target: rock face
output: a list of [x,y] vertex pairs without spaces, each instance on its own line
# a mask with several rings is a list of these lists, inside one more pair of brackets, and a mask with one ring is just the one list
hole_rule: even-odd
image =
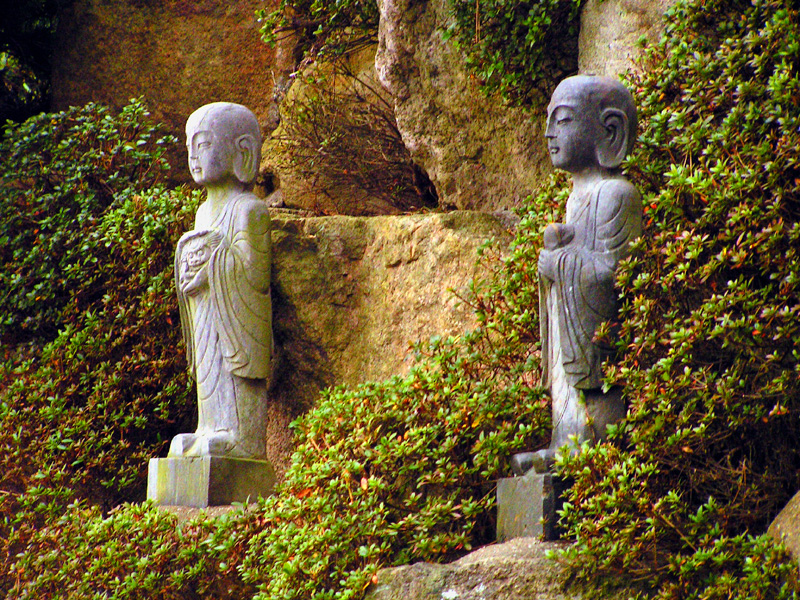
[[583,597],[578,592],[567,589],[567,576],[563,568],[556,562],[546,557],[547,551],[562,548],[562,544],[555,542],[544,543],[532,538],[520,538],[506,543],[482,548],[453,563],[445,565],[422,563],[379,571],[378,582],[367,593],[366,600],[579,600]]
[[394,97],[396,118],[404,142],[415,162],[425,170],[436,188],[442,206],[463,209],[490,210],[514,207],[536,190],[545,174],[551,170],[543,135],[544,111],[533,116],[521,109],[508,107],[497,97],[486,97],[466,68],[464,58],[442,35],[450,20],[447,0],[379,0],[380,20],[376,65],[381,83]]
[[581,27],[579,39],[579,69],[580,73],[611,76],[618,75],[633,67],[633,61],[641,56],[642,50],[637,41],[644,36],[649,44],[656,43],[663,32],[663,15],[677,0],[587,0],[581,12]]
[[510,234],[498,220],[488,214],[469,212],[388,217],[326,217],[300,218],[286,211],[274,211],[273,216],[273,326],[276,349],[275,370],[270,392],[268,458],[280,473],[286,466],[292,446],[287,424],[310,406],[324,387],[336,384],[352,385],[405,373],[410,366],[409,346],[416,341],[464,332],[476,325],[471,310],[460,302],[448,289],[463,290],[476,272],[477,249],[491,236],[508,241]]
[[281,123],[265,141],[263,148],[262,170],[276,176],[285,207],[310,210],[320,214],[373,215],[397,214],[435,204],[435,198],[427,198],[423,193],[427,179],[413,163],[396,128],[391,98],[378,82],[375,67],[375,45],[370,45],[338,58],[335,63],[313,63],[305,67],[292,78],[293,82],[281,104]]
[[[290,47],[271,48],[261,41],[255,14],[256,9],[277,6],[277,0],[235,0],[227,2],[169,0],[162,2],[143,2],[136,0],[76,0],[61,11],[53,55],[52,108],[57,110],[94,101],[120,107],[133,97],[144,96],[154,115],[182,139],[185,120],[197,107],[213,101],[228,101],[244,104],[255,112],[262,126],[269,131],[277,125],[277,108],[273,100],[273,85],[283,80],[294,67]],[[183,152],[175,158],[182,168],[186,157]]]

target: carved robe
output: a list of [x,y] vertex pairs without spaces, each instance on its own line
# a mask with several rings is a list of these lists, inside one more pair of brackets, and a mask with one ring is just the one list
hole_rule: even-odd
[[[178,296],[182,329],[190,372],[196,380],[199,405],[198,435],[207,435],[219,432],[230,432],[240,445],[236,452],[250,456],[264,455],[266,388],[273,350],[270,286],[271,246],[269,213],[264,203],[250,193],[243,193],[229,200],[216,217],[205,235],[221,237],[221,241],[211,252],[205,265],[206,281],[195,295],[186,295],[179,284]],[[178,243],[175,260],[176,281],[180,282],[185,267],[184,248],[197,231],[185,233]]]
[[640,196],[633,186],[623,178],[601,179],[587,195],[581,198],[571,196],[567,203],[566,223],[574,227],[574,237],[569,243],[553,251],[553,282],[540,277],[540,329],[542,348],[543,385],[552,391],[554,404],[560,394],[555,388],[582,390],[596,389],[602,386],[602,363],[611,350],[592,341],[599,324],[614,317],[617,310],[617,296],[614,287],[616,265],[629,253],[629,243],[642,232],[642,212]]

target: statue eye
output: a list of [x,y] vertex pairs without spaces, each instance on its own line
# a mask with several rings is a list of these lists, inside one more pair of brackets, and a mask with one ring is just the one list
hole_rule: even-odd
[[211,146],[211,143],[208,141],[205,141],[198,143],[198,149],[203,149],[207,148]]
[[562,117],[557,120],[557,123],[561,125],[567,124],[573,121],[571,117]]

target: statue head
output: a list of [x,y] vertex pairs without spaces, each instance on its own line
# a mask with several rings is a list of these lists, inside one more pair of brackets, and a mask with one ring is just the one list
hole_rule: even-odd
[[200,185],[212,185],[233,177],[241,183],[247,185],[251,185],[257,174],[260,162],[261,134],[258,122],[254,114],[247,108],[238,104],[222,102],[216,102],[204,106],[196,110],[188,119],[186,125],[186,141],[189,158],[189,166],[193,179]]
[[617,169],[632,148],[636,136],[637,116],[633,99],[629,91],[617,80],[609,77],[578,75],[563,80],[553,93],[548,109],[546,133],[551,160],[554,166],[575,173],[596,165],[610,170]]

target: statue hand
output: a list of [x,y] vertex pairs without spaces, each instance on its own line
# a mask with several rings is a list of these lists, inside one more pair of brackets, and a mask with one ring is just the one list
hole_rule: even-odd
[[540,250],[538,262],[538,272],[541,279],[545,279],[549,281],[554,281],[553,269],[554,255],[553,251],[545,249]]
[[186,282],[182,280],[181,285],[181,291],[188,296],[197,296],[203,287],[207,287],[207,275],[206,266],[204,265],[193,277]]

